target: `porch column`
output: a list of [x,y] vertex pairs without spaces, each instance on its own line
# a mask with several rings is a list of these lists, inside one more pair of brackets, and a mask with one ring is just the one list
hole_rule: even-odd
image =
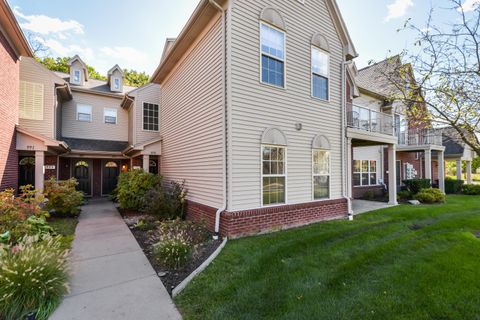
[[462,178],[462,160],[457,160],[456,163],[457,179],[458,180],[462,180],[463,176]]
[[445,163],[444,158],[444,151],[438,151],[438,174],[439,184],[439,188],[444,194],[445,192],[445,171],[444,167]]
[[148,155],[143,155],[143,169],[145,172],[149,172],[150,156]]
[[396,145],[392,144],[393,145],[388,145],[388,179],[389,199],[389,203],[390,205],[394,205],[398,204],[397,201],[397,185],[396,176],[397,178],[396,171]]
[[425,155],[424,159],[425,163],[425,171],[424,176],[425,174],[425,179],[429,179],[432,183],[432,157],[431,150],[429,149],[427,150],[425,150]]
[[353,163],[352,144],[352,140],[351,138],[347,138],[347,179],[346,183],[347,191],[347,197],[351,199],[352,199],[353,189],[352,191],[353,167],[352,169]]
[[35,189],[36,189],[41,193],[43,193],[44,189],[44,152],[42,151],[35,151]]
[[467,160],[466,165],[467,184],[471,184],[473,183],[472,176],[472,161],[468,161]]

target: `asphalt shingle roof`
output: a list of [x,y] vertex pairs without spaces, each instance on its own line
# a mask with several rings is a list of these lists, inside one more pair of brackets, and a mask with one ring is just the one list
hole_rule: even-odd
[[124,150],[128,147],[129,143],[120,141],[98,140],[89,139],[65,138],[60,139],[67,143],[71,150],[95,151],[116,152],[120,152]]
[[398,90],[391,80],[388,75],[394,75],[401,65],[401,61],[399,56],[395,56],[359,70],[356,79],[355,78],[356,83],[359,87],[374,93],[387,97],[398,92]]
[[[107,81],[100,80],[89,78],[89,80],[85,82],[85,85],[81,86],[70,83],[70,87],[74,88],[77,87],[82,89],[96,91],[105,93],[116,94],[122,96],[126,93],[128,93],[138,88],[134,87],[123,85],[123,92],[114,92],[110,90],[110,86],[107,83]],[[53,72],[58,76],[65,80],[66,82],[70,82],[70,75],[65,73],[59,72]]]

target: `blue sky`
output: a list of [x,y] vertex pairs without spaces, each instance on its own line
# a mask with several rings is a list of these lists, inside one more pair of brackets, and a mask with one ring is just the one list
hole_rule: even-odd
[[[176,37],[197,5],[198,0],[91,0],[73,1],[51,0],[7,0],[15,12],[23,31],[44,42],[49,49],[49,56],[70,56],[77,54],[103,74],[117,62],[122,68],[131,68],[151,74],[158,64],[166,37]],[[397,32],[407,18],[411,18],[420,26],[426,20],[430,7],[434,4],[437,9],[436,14],[437,19],[446,23],[451,20],[452,13],[442,8],[448,7],[448,0],[337,0],[343,16],[360,57],[356,60],[358,67],[363,67],[371,60],[381,60],[387,56],[398,53],[411,45],[413,36],[411,32]],[[465,0],[464,7],[468,9],[480,4],[480,0]]]

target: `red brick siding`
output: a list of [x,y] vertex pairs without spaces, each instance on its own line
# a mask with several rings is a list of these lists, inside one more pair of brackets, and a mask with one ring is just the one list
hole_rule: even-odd
[[353,198],[356,199],[360,199],[364,197],[365,193],[369,191],[373,191],[376,196],[382,196],[384,193],[384,186],[367,186],[363,187],[354,187],[353,190]]
[[132,161],[132,170],[133,168],[134,167],[138,167],[143,168],[143,158],[141,157],[136,157],[138,158],[133,158]]
[[57,164],[57,156],[45,156],[45,160],[44,165],[47,166],[51,165],[55,166],[55,169],[46,169],[45,172],[44,176],[45,180],[47,180],[53,177],[54,178],[56,179],[57,177],[57,169],[58,171]]
[[71,171],[70,166],[70,160],[71,159],[67,158],[60,157],[59,162],[59,166],[58,171],[59,169],[59,180],[66,180],[70,178]]
[[16,190],[18,186],[18,156],[16,148],[16,142],[15,125],[18,120],[19,79],[19,65],[17,56],[9,45],[4,35],[0,31],[0,120],[1,118],[0,135],[0,190],[7,188],[13,188]]
[[[235,238],[285,229],[296,227],[322,221],[346,217],[348,209],[346,199],[315,202],[292,205],[288,205],[233,212],[223,212],[221,216],[220,230],[222,235],[231,238]],[[187,206],[187,218],[197,221],[202,220],[206,222],[210,230],[214,230],[215,217],[216,209],[196,203],[189,202]]]
[[409,163],[413,165],[414,168],[417,172],[417,177],[415,178],[423,178],[425,175],[422,169],[422,164],[423,160],[420,156],[419,159],[416,159],[416,152],[397,152],[397,160],[401,160],[401,176],[403,181],[405,177],[404,168],[405,163]]

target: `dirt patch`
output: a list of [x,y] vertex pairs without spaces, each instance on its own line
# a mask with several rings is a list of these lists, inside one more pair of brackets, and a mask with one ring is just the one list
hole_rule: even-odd
[[[152,230],[145,230],[141,228],[135,227],[140,220],[153,220],[150,216],[134,211],[126,211],[119,209],[119,211],[145,254],[164,285],[169,293],[185,279],[205,261],[210,257],[213,253],[221,244],[223,240],[213,240],[213,233],[209,236],[207,241],[195,246],[193,250],[193,257],[189,264],[182,268],[177,270],[173,270],[166,267],[153,257],[153,247],[159,240],[159,234],[156,228]],[[198,237],[205,237],[205,235],[203,234]],[[194,237],[197,235],[193,234],[190,236]]]
[[480,239],[480,231],[476,231],[475,233],[474,231],[474,235],[478,238]]
[[414,231],[419,230],[424,228],[424,226],[419,224],[413,224],[409,226],[409,229]]

